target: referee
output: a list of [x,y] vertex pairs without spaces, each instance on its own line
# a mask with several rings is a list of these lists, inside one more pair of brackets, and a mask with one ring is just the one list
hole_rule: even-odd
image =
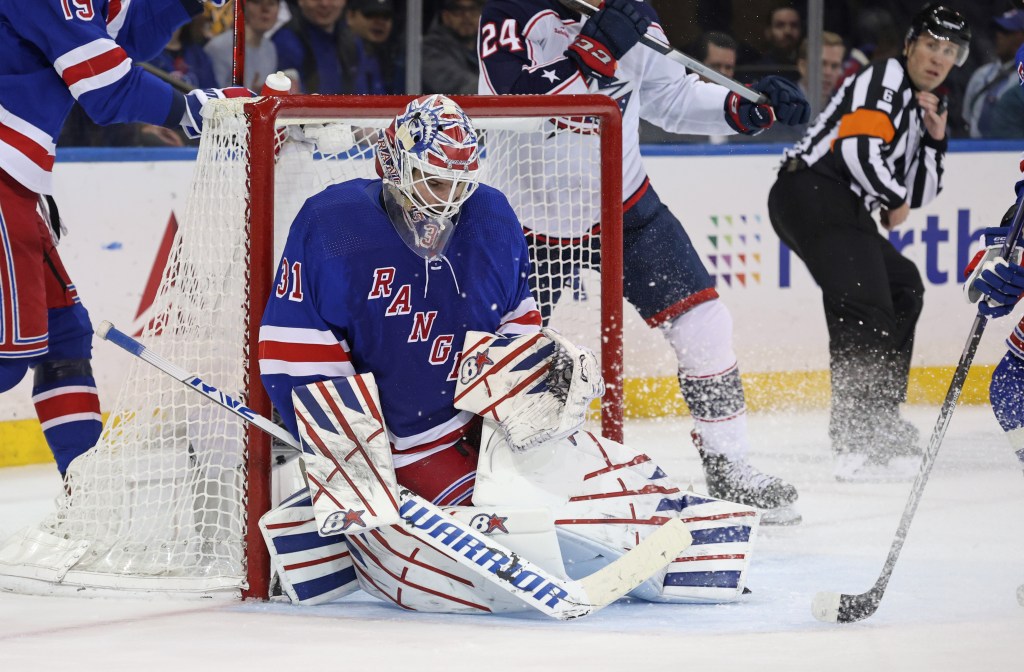
[[955,65],[962,65],[967,58],[970,29],[960,14],[935,2],[924,7],[914,18],[905,40],[904,56],[874,62],[855,77],[846,80],[797,145],[785,152],[782,167],[768,199],[772,226],[783,241],[802,259],[822,291],[829,336],[832,401],[829,433],[835,458],[837,480],[873,480],[894,475],[893,458],[920,456],[918,429],[899,417],[899,405],[905,398],[916,322],[922,309],[924,288],[916,264],[902,256],[878,229],[871,213],[878,208],[882,226],[890,230],[906,221],[910,209],[927,204],[940,192],[946,143],[946,106],[934,92]]

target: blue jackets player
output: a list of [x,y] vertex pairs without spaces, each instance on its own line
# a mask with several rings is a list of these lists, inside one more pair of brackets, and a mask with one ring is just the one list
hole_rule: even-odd
[[20,383],[30,366],[34,369],[33,401],[45,435],[62,475],[72,460],[95,444],[101,428],[98,400],[90,363],[92,326],[55,248],[62,227],[51,192],[56,139],[75,101],[99,124],[134,121],[181,127],[195,138],[201,127],[201,106],[207,98],[250,93],[243,89],[225,92],[210,90],[183,95],[161,80],[132,66],[132,59],[148,60],[160,52],[175,29],[203,10],[201,0],[0,0],[0,239],[0,346],[0,393]]
[[[586,19],[555,0],[491,0],[483,7],[478,45],[481,68],[478,92],[492,94],[540,94],[605,93],[617,101],[623,116],[624,294],[651,327],[661,327],[677,355],[680,389],[693,417],[710,495],[765,509],[764,523],[792,523],[800,520],[790,506],[798,497],[794,487],[777,478],[760,472],[749,464],[744,394],[732,345],[732,321],[708,273],[680,223],[662,203],[646,176],[639,150],[639,123],[641,118],[675,133],[758,135],[777,119],[787,124],[806,123],[810,106],[796,87],[780,77],[766,77],[753,86],[773,101],[771,106],[753,104],[722,86],[702,82],[679,64],[637,43],[644,34],[666,41],[653,7],[635,0],[606,0],[592,17]],[[535,263],[535,292],[545,317],[559,298],[560,287],[550,286],[548,268],[575,263],[565,239],[573,237],[559,227],[568,219],[553,211],[540,217],[548,223],[528,232]],[[599,221],[585,238],[597,265]],[[555,197],[544,203],[523,204],[528,209],[558,208],[564,199]],[[545,151],[557,155],[557,139]]]
[[331,186],[307,201],[292,224],[260,332],[260,363],[264,385],[290,431],[296,431],[291,395],[293,386],[356,373],[374,373],[389,433],[399,482],[438,504],[457,504],[470,499],[475,471],[477,416],[453,407],[459,353],[467,330],[513,335],[539,331],[541,318],[528,288],[529,264],[525,239],[517,217],[501,193],[478,182],[479,150],[476,134],[463,111],[443,96],[426,96],[412,102],[383,135],[377,148],[377,169],[383,179],[351,181]]

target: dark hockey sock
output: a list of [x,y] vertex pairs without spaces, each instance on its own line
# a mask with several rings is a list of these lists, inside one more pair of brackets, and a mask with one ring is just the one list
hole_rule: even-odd
[[32,398],[44,435],[57,463],[59,471],[63,475],[72,461],[95,445],[99,438],[102,428],[99,400],[88,360],[61,360],[40,363],[36,368]]

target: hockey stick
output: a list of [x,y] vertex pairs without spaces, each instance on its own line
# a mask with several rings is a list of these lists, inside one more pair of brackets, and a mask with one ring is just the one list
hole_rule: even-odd
[[146,62],[135,62],[134,64],[138,66],[142,69],[169,84],[177,90],[186,94],[190,93],[194,88],[186,83],[171,76],[168,72]]
[[[648,35],[643,35],[640,39],[641,43],[657,52],[662,54],[708,80],[725,87],[748,101],[758,104],[770,104],[768,97],[710,68],[701,62],[676,49],[666,42]],[[599,11],[599,7],[591,4],[585,0],[560,0],[561,4],[570,9],[589,17]]]
[[[891,546],[882,571],[872,588],[864,593],[853,595],[822,591],[816,594],[812,603],[812,613],[819,620],[826,622],[850,623],[862,620],[874,614],[878,607],[897,561],[958,400],[988,320],[980,311],[976,316],[938,417]],[[1020,236],[1024,219],[1024,189],[1017,200],[1017,208],[1007,237],[1000,254],[1003,259],[1008,259]]]
[[[408,523],[405,529],[420,540],[441,551],[489,582],[549,616],[561,620],[570,620],[591,614],[608,605],[640,585],[684,551],[693,541],[686,527],[679,519],[671,519],[634,548],[600,570],[579,580],[563,579],[543,569],[476,530],[453,518],[411,491],[399,488],[399,514]],[[303,451],[292,435],[231,397],[153,352],[105,320],[96,331],[97,335],[138,357],[298,451]]]

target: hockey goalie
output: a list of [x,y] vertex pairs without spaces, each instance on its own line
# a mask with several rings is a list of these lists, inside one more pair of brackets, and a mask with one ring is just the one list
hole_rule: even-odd
[[501,193],[479,182],[481,146],[472,122],[456,102],[435,94],[413,100],[382,134],[376,147],[377,180],[353,180],[332,186],[308,199],[292,223],[259,334],[262,380],[289,431],[300,441],[307,486],[260,519],[281,589],[295,603],[320,604],[359,589],[402,608],[422,611],[488,613],[527,609],[527,603],[482,577],[464,552],[467,543],[489,557],[500,547],[504,558],[533,563],[539,573],[569,581],[582,580],[630,553],[663,527],[685,525],[690,540],[629,592],[642,600],[673,602],[733,601],[742,594],[759,517],[758,510],[694,493],[642,453],[582,430],[589,406],[604,390],[595,355],[540,325],[540,316],[529,290],[530,267],[525,239],[517,217]]

